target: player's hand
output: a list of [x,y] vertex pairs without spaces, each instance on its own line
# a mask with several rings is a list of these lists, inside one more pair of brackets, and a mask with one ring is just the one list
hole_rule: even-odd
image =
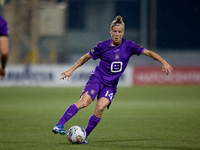
[[[68,70],[66,71],[61,74],[63,76],[59,79],[63,79],[63,81],[66,77],[68,81],[69,81],[72,73],[71,74],[70,70]],[[69,78],[67,78],[67,77],[68,77]]]
[[162,72],[163,70],[166,74],[167,75],[171,74],[173,70],[173,69],[166,61],[163,65],[162,63]]
[[5,70],[0,67],[0,79],[3,79],[6,73]]

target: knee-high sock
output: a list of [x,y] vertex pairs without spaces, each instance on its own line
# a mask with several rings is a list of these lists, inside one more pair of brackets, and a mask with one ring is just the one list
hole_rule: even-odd
[[70,119],[78,112],[78,109],[75,104],[71,104],[73,105],[70,105],[63,115],[60,119],[57,124],[59,125],[63,125]]
[[88,138],[89,135],[99,122],[100,122],[101,118],[99,118],[95,116],[94,117],[94,113],[90,118],[87,125],[85,131],[86,131],[86,135]]

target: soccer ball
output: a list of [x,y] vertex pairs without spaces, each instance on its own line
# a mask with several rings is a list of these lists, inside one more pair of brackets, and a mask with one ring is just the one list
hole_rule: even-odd
[[69,141],[74,144],[79,144],[85,141],[86,137],[86,133],[84,129],[84,128],[81,127],[77,125],[73,126],[68,130],[67,135]]

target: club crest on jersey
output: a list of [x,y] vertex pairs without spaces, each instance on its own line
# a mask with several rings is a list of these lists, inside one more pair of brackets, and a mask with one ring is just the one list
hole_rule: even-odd
[[95,90],[93,89],[89,92],[93,95],[95,94]]
[[119,54],[115,54],[115,60],[119,60]]

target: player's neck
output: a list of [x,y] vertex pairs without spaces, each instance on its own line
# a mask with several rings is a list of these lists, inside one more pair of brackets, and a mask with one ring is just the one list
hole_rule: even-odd
[[112,47],[117,46],[121,44],[121,42],[116,42],[112,41],[111,44],[111,46],[114,46]]

